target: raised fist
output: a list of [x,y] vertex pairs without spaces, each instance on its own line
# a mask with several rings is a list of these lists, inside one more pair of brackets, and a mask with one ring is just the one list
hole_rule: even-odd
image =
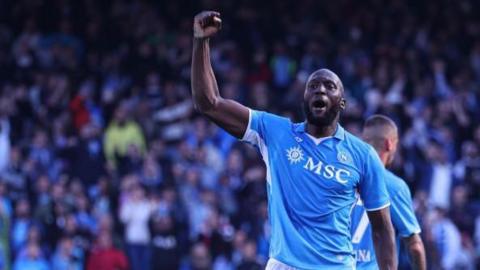
[[207,38],[212,36],[218,32],[221,28],[221,24],[220,13],[213,11],[204,11],[194,16],[194,23],[193,27],[194,33],[194,37],[199,38]]

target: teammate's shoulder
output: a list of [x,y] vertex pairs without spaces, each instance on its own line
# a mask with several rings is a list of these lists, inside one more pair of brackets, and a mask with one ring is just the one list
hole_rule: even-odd
[[345,131],[345,140],[348,145],[359,152],[369,153],[370,152],[373,150],[373,147],[367,143],[362,140],[362,139],[351,133],[346,130]]
[[406,192],[410,193],[410,190],[407,184],[403,179],[387,169],[386,171],[385,169],[385,176],[387,179],[386,183],[388,189],[396,193],[399,192]]

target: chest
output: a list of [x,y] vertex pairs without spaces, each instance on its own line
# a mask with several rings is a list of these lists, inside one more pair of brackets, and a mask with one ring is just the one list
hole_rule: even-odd
[[291,135],[293,136],[285,136],[276,146],[276,151],[272,158],[272,162],[279,167],[280,174],[285,176],[288,175],[292,182],[314,189],[320,188],[335,193],[352,193],[361,179],[361,171],[358,166],[350,149],[344,146],[342,142],[335,138],[330,138],[316,144],[309,138],[305,136]]

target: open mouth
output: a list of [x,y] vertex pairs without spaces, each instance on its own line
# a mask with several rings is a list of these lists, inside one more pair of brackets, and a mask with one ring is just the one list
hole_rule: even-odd
[[321,100],[317,100],[312,103],[312,108],[315,109],[319,110],[321,109],[325,109],[327,105],[325,101]]

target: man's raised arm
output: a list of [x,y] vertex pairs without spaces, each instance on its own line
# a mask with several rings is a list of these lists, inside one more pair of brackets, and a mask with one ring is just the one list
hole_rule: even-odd
[[379,210],[367,211],[370,222],[372,226],[372,236],[374,244],[377,261],[380,270],[392,270],[397,269],[397,264],[395,244],[394,231],[391,221],[389,207],[384,208]]
[[209,11],[204,11],[195,16],[194,21],[194,34],[192,58],[191,79],[191,86],[194,106],[200,112],[205,115],[219,126],[237,138],[241,138],[244,134],[247,128],[249,119],[249,113],[248,108],[235,101],[227,99],[223,99],[220,95],[215,77],[210,61],[210,55],[209,38],[217,33],[221,27],[221,21],[219,12]]

